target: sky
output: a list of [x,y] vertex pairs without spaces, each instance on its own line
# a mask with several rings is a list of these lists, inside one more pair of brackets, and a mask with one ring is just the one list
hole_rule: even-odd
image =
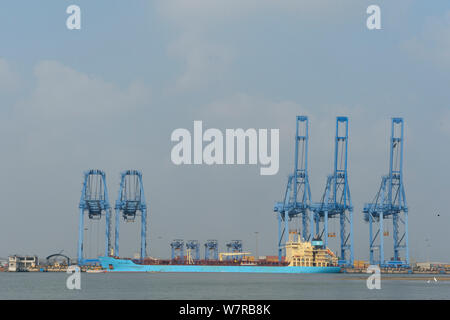
[[[276,255],[277,222],[273,207],[283,196],[288,175],[293,171],[295,115],[308,115],[310,124],[309,171],[313,202],[321,198],[327,175],[332,172],[333,148],[336,116],[349,116],[349,181],[354,209],[355,259],[368,260],[368,224],[363,221],[362,207],[375,196],[383,175],[388,172],[389,131],[391,117],[403,117],[405,121],[404,180],[409,212],[410,255],[412,260],[450,261],[449,235],[450,213],[448,209],[450,140],[450,6],[447,0],[433,0],[433,5],[419,0],[369,1],[218,0],[90,1],[2,1],[0,13],[0,141],[1,154],[0,187],[1,214],[0,231],[0,257],[12,254],[36,254],[43,257],[64,250],[65,254],[75,257],[78,238],[78,207],[84,170],[95,168],[105,170],[111,204],[116,200],[121,170],[141,169],[149,212],[149,255],[167,258],[170,254],[169,242],[173,239],[218,239],[222,252],[226,241],[242,238],[245,250],[255,252],[257,240],[259,255]],[[280,130],[280,170],[275,176],[261,176],[256,165],[213,166],[203,165],[174,165],[169,157],[172,149],[171,133],[178,128],[193,130],[193,120],[202,120],[204,128],[260,128]],[[121,255],[130,256],[139,251],[139,223],[121,224]],[[88,256],[102,251],[104,222],[89,222],[86,249]],[[381,30],[368,30],[366,8],[374,3],[381,7]],[[68,30],[66,7],[77,4],[81,10],[81,30]],[[386,247],[386,259],[393,254]]]

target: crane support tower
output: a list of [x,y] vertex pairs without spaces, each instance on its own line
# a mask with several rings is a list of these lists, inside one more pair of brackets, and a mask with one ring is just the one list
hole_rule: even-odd
[[192,256],[192,253],[195,253],[194,260],[200,260],[200,246],[198,240],[188,240],[186,243],[186,247],[189,252],[189,256]]
[[115,244],[114,255],[119,257],[119,239],[120,219],[120,215],[122,215],[124,222],[134,222],[139,211],[141,218],[141,246],[140,255],[141,259],[145,258],[147,254],[146,250],[147,246],[147,207],[143,187],[142,172],[135,170],[129,170],[121,172],[121,180],[117,199],[115,205]]
[[111,208],[109,202],[106,180],[106,176],[103,171],[92,169],[84,172],[84,178],[81,195],[79,206],[79,228],[78,251],[78,264],[80,265],[84,264],[85,260],[83,255],[84,247],[84,215],[87,213],[88,218],[92,220],[100,220],[103,214],[106,218],[105,237],[105,256],[110,255],[111,249],[111,238],[110,234],[111,228]]
[[171,249],[171,259],[174,260],[179,260],[183,261],[184,259],[184,241],[180,239],[175,239],[170,243]]
[[219,259],[218,252],[218,240],[207,240],[205,244],[204,243],[205,249],[205,260],[217,260]]
[[334,161],[334,173],[328,176],[326,186],[320,202],[312,204],[312,209],[314,213],[315,234],[314,239],[323,239],[324,248],[328,248],[328,237],[333,237],[336,235],[329,232],[329,219],[339,218],[340,230],[340,254],[338,264],[345,266],[353,266],[354,255],[353,250],[353,208],[349,189],[347,169],[348,139],[348,117],[336,117],[336,131]]
[[[232,240],[226,244],[227,249],[227,253],[242,253],[242,240]],[[240,255],[231,255],[227,256],[227,259],[231,257],[233,260],[240,259],[243,257]]]
[[289,175],[283,202],[277,202],[274,207],[274,211],[277,212],[278,224],[278,251],[279,261],[281,261],[283,252],[284,244],[289,241],[289,221],[300,215],[302,219],[302,236],[306,241],[310,240],[313,229],[312,213],[310,213],[311,195],[308,172],[308,142],[309,136],[308,129],[308,118],[305,116],[296,116],[296,123],[295,150],[294,174]]
[[[409,267],[408,225],[408,208],[406,202],[402,168],[403,164],[404,124],[403,118],[392,118],[391,129],[389,170],[389,174],[382,177],[381,185],[372,203],[365,204],[363,210],[365,222],[369,222],[370,263],[384,267],[398,266],[399,267]],[[389,237],[389,232],[385,225],[387,219],[392,219],[393,229],[393,260],[387,262],[384,257],[384,237]],[[403,251],[404,256],[400,257],[400,251]],[[378,256],[377,258],[375,252],[378,249]]]

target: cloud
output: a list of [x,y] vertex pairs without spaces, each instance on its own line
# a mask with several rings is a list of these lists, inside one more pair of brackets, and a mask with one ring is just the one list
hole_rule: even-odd
[[18,105],[18,111],[39,118],[45,118],[49,119],[60,118],[65,118],[73,121],[77,118],[81,118],[85,119],[91,116],[97,117],[105,114],[116,115],[120,112],[124,113],[146,101],[149,97],[149,91],[142,83],[132,83],[124,90],[115,84],[103,80],[95,76],[89,75],[75,70],[56,61],[42,61],[37,64],[34,69],[34,74],[36,81],[35,87],[29,98]]
[[171,56],[176,58],[185,66],[181,74],[176,80],[175,90],[193,90],[216,87],[227,80],[228,73],[237,57],[239,48],[235,48],[226,40],[216,33],[226,32],[229,28],[236,31],[236,25],[242,24],[242,28],[247,28],[254,17],[290,17],[298,21],[313,21],[326,24],[333,20],[340,20],[356,11],[351,10],[351,3],[356,5],[357,1],[347,1],[343,4],[330,0],[315,1],[273,0],[250,0],[246,1],[228,0],[209,1],[205,0],[176,0],[172,1],[158,1],[156,7],[159,14],[168,24],[176,30],[176,36],[169,46],[168,51]]
[[[94,155],[106,154],[105,148],[114,148],[114,143],[119,143],[134,132],[134,129],[126,131],[122,128],[133,128],[133,124],[143,117],[137,114],[144,112],[151,100],[150,89],[144,83],[134,82],[123,88],[115,83],[106,81],[96,76],[81,72],[55,61],[41,61],[34,68],[34,84],[27,93],[15,104],[10,121],[14,126],[8,129],[16,138],[14,146],[17,158],[22,160],[27,165],[41,166],[46,160],[58,164],[67,163],[63,160],[69,155],[73,161],[84,158],[87,151]],[[53,155],[52,159],[47,159],[49,154]]]
[[401,44],[402,48],[413,58],[419,60],[432,64],[438,67],[450,68],[450,10],[441,17],[429,18],[421,31],[417,36],[405,41]]
[[206,41],[191,33],[186,33],[171,44],[168,51],[170,55],[179,59],[184,63],[185,69],[176,81],[176,90],[200,89],[209,86],[214,86],[226,73],[233,60],[234,56],[233,52],[230,48],[220,44]]

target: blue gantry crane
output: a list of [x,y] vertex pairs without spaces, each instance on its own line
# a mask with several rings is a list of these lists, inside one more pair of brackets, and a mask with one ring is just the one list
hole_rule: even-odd
[[171,249],[171,259],[174,260],[184,261],[184,241],[180,239],[175,239],[170,243]]
[[105,255],[108,256],[111,251],[111,239],[110,235],[111,225],[111,208],[109,202],[105,173],[100,170],[96,170],[92,169],[84,172],[84,177],[79,207],[79,228],[78,251],[78,264],[81,265],[85,263],[84,254],[84,231],[85,225],[84,216],[86,212],[88,217],[91,220],[100,220],[103,214],[106,218],[106,224],[105,228],[106,232],[105,237]]
[[[381,185],[373,201],[365,205],[363,210],[365,221],[369,222],[369,236],[370,264],[385,267],[395,266],[402,267],[409,267],[408,226],[408,208],[406,202],[402,168],[403,164],[404,124],[403,118],[392,118],[391,127],[390,149],[389,174],[382,177]],[[389,237],[389,231],[385,229],[385,221],[391,218],[393,227],[393,260],[386,261],[384,255],[384,237]],[[403,251],[404,254],[403,261],[399,251]],[[378,258],[374,253],[378,250]]]
[[[227,249],[227,253],[242,253],[243,243],[242,245],[242,240],[232,240],[226,244]],[[231,258],[233,259],[231,260],[239,260],[243,257],[240,255],[234,255],[232,256],[227,256],[227,260]]]
[[344,266],[352,266],[354,258],[353,247],[353,208],[349,189],[347,168],[348,166],[347,160],[348,148],[348,117],[337,117],[336,122],[335,152],[334,155],[334,173],[328,176],[325,190],[319,203],[315,203],[311,206],[314,216],[315,232],[314,239],[323,241],[324,247],[328,248],[328,238],[335,237],[335,234],[329,232],[329,219],[339,219],[340,227],[340,253],[338,263]]
[[199,259],[200,261],[200,246],[198,240],[188,240],[186,243],[186,245],[187,251],[188,249],[191,255],[193,251],[195,254],[195,255],[193,259],[198,261]]
[[218,240],[214,240],[210,239],[209,241],[208,239],[204,245],[205,247],[205,260],[210,260],[210,259],[214,260],[218,260]]
[[308,172],[308,141],[309,137],[308,128],[308,118],[305,116],[296,116],[296,123],[295,150],[294,174],[289,175],[283,202],[277,202],[274,207],[274,211],[277,212],[278,224],[278,251],[279,261],[281,261],[283,252],[284,243],[289,242],[289,221],[300,215],[302,219],[302,236],[306,241],[310,240],[313,229],[312,215],[309,210],[311,202],[311,195]]
[[121,173],[121,180],[117,199],[115,205],[115,209],[116,213],[115,218],[115,242],[114,255],[119,257],[119,239],[120,219],[120,215],[122,215],[124,222],[134,222],[136,217],[139,213],[141,217],[141,247],[140,254],[141,260],[147,256],[147,207],[143,187],[142,172],[135,170],[126,170]]

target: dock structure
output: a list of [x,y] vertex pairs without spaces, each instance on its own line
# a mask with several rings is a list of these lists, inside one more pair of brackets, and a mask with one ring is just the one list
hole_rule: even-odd
[[173,261],[177,260],[180,261],[184,261],[184,240],[180,239],[175,239],[170,243],[171,249],[171,260]]
[[109,255],[111,251],[111,208],[109,203],[108,192],[106,182],[106,176],[103,171],[91,169],[85,172],[79,206],[79,227],[78,250],[78,264],[83,265],[85,261],[84,252],[85,247],[84,245],[85,215],[86,213],[89,220],[99,220],[105,215],[105,256]]
[[[406,201],[404,184],[403,179],[403,156],[404,134],[404,122],[402,118],[392,118],[389,157],[389,173],[382,178],[380,187],[374,199],[371,203],[365,203],[363,211],[365,221],[369,223],[369,239],[370,263],[374,265],[379,265],[382,267],[390,267],[394,266],[407,269],[410,265],[409,256],[408,231],[408,209]],[[392,220],[393,260],[385,260],[385,254],[384,237],[388,238],[392,235],[386,227],[386,222]]]
[[274,210],[277,214],[278,224],[278,256],[280,263],[282,260],[284,246],[289,240],[290,222],[296,218],[301,217],[302,231],[302,235],[305,240],[310,240],[313,231],[312,227],[313,225],[312,216],[310,212],[311,196],[308,171],[308,140],[309,138],[308,117],[304,116],[296,116],[295,152],[294,173],[289,175],[283,201],[275,203]]
[[[316,203],[311,202],[311,195],[308,170],[308,157],[309,127],[308,116],[296,116],[296,124],[294,173],[289,175],[284,195],[284,200],[275,204],[274,210],[277,214],[278,222],[278,239],[277,244],[279,261],[282,262],[283,252],[286,256],[286,245],[289,241],[289,233],[294,232],[300,234],[302,241],[318,241],[323,243],[323,248],[328,248],[329,238],[335,238],[336,234],[329,231],[329,219],[339,219],[340,227],[340,240],[339,265],[351,266],[353,262],[353,210],[348,181],[348,163],[347,159],[348,149],[348,117],[336,117],[336,129],[333,173],[327,177],[325,190],[320,201]],[[290,225],[294,224],[296,218],[301,218],[301,230],[290,230]]]
[[200,259],[200,248],[199,241],[197,240],[189,240],[186,242],[186,246],[187,260],[192,263],[195,261],[201,260]]
[[119,243],[120,221],[120,216],[122,216],[124,222],[134,222],[138,214],[141,218],[141,223],[140,234],[141,238],[140,249],[140,258],[143,259],[147,256],[147,206],[144,191],[142,173],[137,170],[126,170],[121,173],[121,179],[117,199],[115,205],[115,238],[114,255],[119,257]]
[[212,239],[209,240],[208,239],[204,245],[205,249],[205,260],[217,260],[219,259],[218,252],[218,240]]
[[314,220],[315,228],[314,239],[323,241],[324,248],[329,248],[329,238],[336,238],[336,234],[329,231],[329,221],[332,219],[338,219],[340,232],[338,241],[340,250],[338,254],[339,258],[338,262],[340,266],[352,266],[354,259],[353,236],[353,207],[351,199],[348,178],[348,163],[347,159],[348,153],[348,142],[349,138],[348,131],[348,118],[340,116],[336,118],[336,130],[334,160],[334,170],[332,174],[328,176],[325,189],[320,202],[315,203],[311,206],[314,213]]
[[242,255],[241,254],[243,250],[243,247],[242,240],[232,240],[226,244],[227,249],[227,253],[230,255],[227,255],[227,259],[238,260],[242,259]]
[[[283,200],[275,203],[273,210],[277,213],[278,225],[277,247],[278,251],[278,262],[286,262],[287,244],[291,242],[288,236],[293,232],[298,235],[300,242],[310,242],[314,248],[328,250],[330,242],[337,244],[336,254],[332,256],[337,259],[338,265],[346,269],[362,267],[354,261],[353,210],[348,178],[349,119],[344,116],[336,116],[333,173],[327,176],[325,189],[319,202],[312,202],[308,170],[309,121],[307,116],[296,116],[294,169],[288,178]],[[372,202],[364,204],[364,220],[369,223],[369,238],[370,264],[374,264],[386,269],[395,268],[411,269],[409,257],[408,230],[408,208],[406,202],[403,174],[404,118],[392,118],[389,158],[389,173],[382,177],[380,187]],[[142,172],[135,170],[122,171],[118,197],[115,203],[115,239],[113,248],[111,238],[112,223],[105,172],[93,169],[85,172],[79,207],[78,265],[82,266],[99,260],[84,257],[84,248],[85,213],[90,220],[100,220],[105,216],[105,256],[119,256],[119,241],[120,217],[127,222],[134,222],[137,216],[141,216],[141,241],[140,260],[147,258],[147,206],[143,190]],[[176,239],[171,242],[171,260],[185,261],[184,248],[186,244],[189,261],[200,261],[200,243],[196,240],[189,240],[185,244],[183,240]],[[233,260],[240,260],[244,256],[241,240],[232,240],[226,244],[227,252],[223,256]],[[205,260],[219,260],[217,240],[207,240],[205,244]],[[392,236],[393,258],[385,259],[385,238]],[[329,221],[336,221],[339,225],[339,231],[331,230]],[[388,226],[387,221],[392,221],[392,233]]]

